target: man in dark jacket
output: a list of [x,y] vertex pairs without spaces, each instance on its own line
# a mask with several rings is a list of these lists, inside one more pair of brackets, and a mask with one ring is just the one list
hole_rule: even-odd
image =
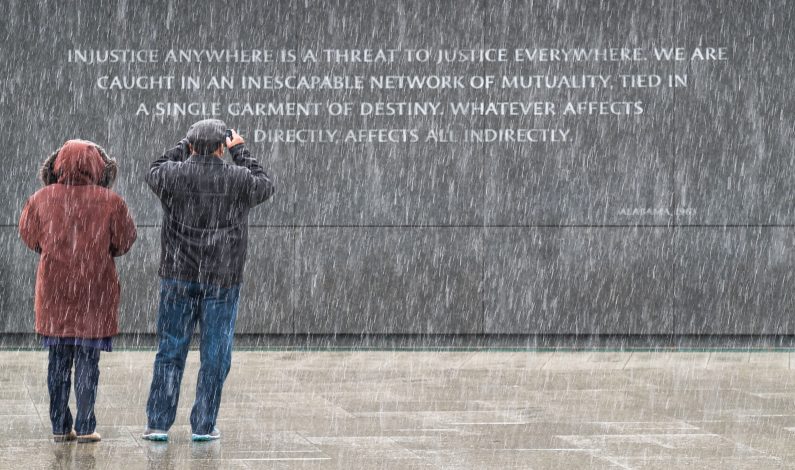
[[[200,330],[200,367],[195,400],[190,418],[194,441],[219,439],[220,434],[215,426],[224,381],[230,369],[233,335],[247,245],[247,217],[250,209],[268,199],[275,191],[274,183],[245,147],[243,138],[234,131],[227,135],[225,123],[216,119],[207,119],[192,124],[185,138],[151,165],[146,180],[161,202],[164,213],[161,236],[161,255],[159,273],[161,278],[158,323],[159,348],[154,363],[153,377],[147,407],[148,426],[143,435],[145,439],[163,441],[168,439],[167,433],[175,419],[181,381],[191,336],[197,322]],[[234,166],[223,161],[224,144],[228,147]]]

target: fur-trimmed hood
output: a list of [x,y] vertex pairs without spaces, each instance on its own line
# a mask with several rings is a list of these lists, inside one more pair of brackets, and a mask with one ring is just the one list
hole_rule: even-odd
[[91,183],[107,188],[113,187],[117,174],[117,164],[115,159],[109,157],[104,149],[100,146],[90,141],[74,140],[69,140],[47,158],[44,162],[40,170],[39,176],[44,185],[56,184],[63,175],[64,171],[62,167],[60,172],[55,169],[60,167],[57,163],[59,155],[61,155],[61,166],[64,162],[64,160],[74,156],[75,152],[87,147],[95,150],[101,158],[104,166],[98,179]]

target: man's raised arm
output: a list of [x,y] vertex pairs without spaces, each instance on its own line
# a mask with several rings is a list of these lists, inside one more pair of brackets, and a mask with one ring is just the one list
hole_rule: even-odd
[[247,184],[247,189],[249,206],[253,207],[263,202],[272,196],[275,192],[275,185],[272,179],[257,161],[250,153],[246,147],[243,138],[236,131],[232,130],[232,139],[227,137],[226,142],[234,163],[239,166],[246,167],[249,171],[249,176]]
[[186,160],[190,153],[188,147],[188,143],[187,139],[183,139],[173,148],[168,150],[160,157],[151,164],[149,170],[146,175],[145,180],[152,190],[160,197],[165,188],[166,175],[164,171],[164,165],[169,162],[180,162]]

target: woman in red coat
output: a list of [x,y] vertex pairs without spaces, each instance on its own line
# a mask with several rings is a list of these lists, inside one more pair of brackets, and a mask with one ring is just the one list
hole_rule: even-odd
[[[111,351],[111,338],[118,333],[118,311],[120,287],[113,257],[124,255],[136,240],[136,230],[126,204],[121,197],[109,189],[114,182],[117,171],[115,161],[109,158],[101,147],[89,141],[69,140],[45,161],[40,175],[45,186],[27,200],[19,224],[20,237],[28,247],[40,254],[35,290],[35,325],[44,345],[49,347],[48,389],[50,396],[50,415],[55,441],[95,442],[101,439],[95,431],[96,423],[94,409],[99,373],[99,350]],[[72,363],[75,367],[75,392],[77,411],[74,423],[68,406]]]

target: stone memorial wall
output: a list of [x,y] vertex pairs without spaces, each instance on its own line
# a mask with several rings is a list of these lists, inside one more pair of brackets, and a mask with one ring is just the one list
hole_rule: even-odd
[[121,323],[124,333],[153,333],[157,307],[161,206],[143,180],[150,162],[182,138],[192,121],[215,116],[241,132],[253,154],[277,180],[277,195],[251,212],[249,250],[237,332],[265,334],[795,334],[793,290],[795,283],[795,102],[789,81],[795,74],[795,1],[605,0],[493,1],[356,0],[142,2],[138,1],[9,1],[0,20],[1,118],[4,135],[4,169],[0,177],[0,333],[33,332],[33,290],[37,258],[17,237],[17,221],[26,198],[41,186],[35,175],[43,159],[69,138],[86,138],[104,146],[121,167],[115,190],[127,200],[138,227],[139,239],[129,255],[116,259],[122,283]]

